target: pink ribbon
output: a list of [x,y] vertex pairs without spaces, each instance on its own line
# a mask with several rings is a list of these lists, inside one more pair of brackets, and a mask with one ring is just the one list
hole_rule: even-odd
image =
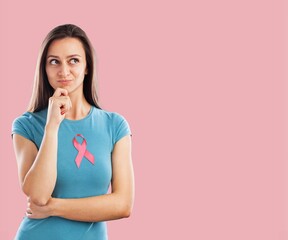
[[[73,143],[74,147],[78,150],[78,153],[75,160],[77,167],[80,168],[80,165],[82,160],[84,156],[93,164],[94,164],[95,160],[94,161],[94,157],[87,149],[86,151],[87,144],[86,139],[81,134],[77,134],[73,139]],[[77,136],[83,138],[83,141],[81,145],[76,139]]]

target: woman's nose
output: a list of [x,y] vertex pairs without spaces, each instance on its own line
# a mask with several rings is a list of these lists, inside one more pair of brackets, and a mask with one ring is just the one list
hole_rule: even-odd
[[60,68],[58,74],[60,75],[58,76],[64,77],[68,76],[70,73],[69,65],[68,67],[67,64],[62,64]]

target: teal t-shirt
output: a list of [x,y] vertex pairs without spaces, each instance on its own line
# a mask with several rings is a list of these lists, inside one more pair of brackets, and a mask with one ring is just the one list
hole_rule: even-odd
[[[52,197],[57,198],[82,198],[106,194],[110,185],[112,174],[111,156],[115,143],[123,137],[131,134],[128,122],[120,114],[102,110],[92,106],[88,115],[84,118],[80,120],[72,120],[64,119],[59,127],[58,136],[57,179]],[[106,222],[86,222],[74,221],[58,217],[50,217],[43,219],[30,219],[25,216],[20,225],[15,238],[17,240],[108,240]],[[40,147],[46,122],[47,109],[35,113],[27,112],[15,119],[12,125],[12,134],[18,134],[28,139],[34,143],[39,150]]]

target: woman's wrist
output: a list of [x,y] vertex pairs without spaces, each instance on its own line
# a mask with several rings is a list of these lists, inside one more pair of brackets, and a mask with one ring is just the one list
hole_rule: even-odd
[[51,124],[46,124],[45,129],[45,133],[46,133],[50,134],[49,133],[55,134],[53,133],[58,133],[59,125],[55,124],[53,124],[49,123]]
[[60,216],[60,211],[59,211],[61,208],[61,200],[63,199],[55,198],[51,198],[50,201],[50,216],[55,216],[53,217]]

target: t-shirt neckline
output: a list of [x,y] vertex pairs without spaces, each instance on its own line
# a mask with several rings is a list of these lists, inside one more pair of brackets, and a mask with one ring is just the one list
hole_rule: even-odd
[[91,106],[89,111],[87,115],[83,118],[75,120],[68,119],[64,118],[63,121],[70,123],[77,123],[85,120],[89,118],[91,115],[94,109],[94,106],[93,105],[89,105]]

